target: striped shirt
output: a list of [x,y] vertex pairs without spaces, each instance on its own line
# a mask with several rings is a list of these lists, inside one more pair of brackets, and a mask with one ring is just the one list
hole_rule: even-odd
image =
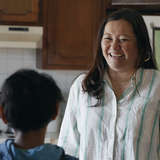
[[119,100],[117,100],[108,77],[109,76],[105,75],[104,82],[105,93],[102,102],[101,106],[95,107],[90,107],[95,104],[96,104],[97,100],[82,91],[81,83],[85,75],[81,75],[74,83],[71,88],[65,113],[61,128],[58,145],[62,146],[67,153],[80,158],[80,160],[160,160],[160,72],[155,70],[139,69],[131,79],[130,85],[123,93]]

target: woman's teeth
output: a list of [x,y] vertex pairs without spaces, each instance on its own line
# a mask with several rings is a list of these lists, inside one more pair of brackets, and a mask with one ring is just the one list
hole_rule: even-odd
[[118,54],[114,55],[115,54],[110,54],[111,57],[119,57],[124,56],[122,54]]

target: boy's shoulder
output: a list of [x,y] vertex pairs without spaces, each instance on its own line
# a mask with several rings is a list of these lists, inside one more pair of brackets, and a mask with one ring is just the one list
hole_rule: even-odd
[[78,160],[78,158],[73,157],[69,155],[65,155],[63,160]]
[[[56,160],[78,160],[78,159],[69,155],[66,155],[64,149],[56,145],[50,144],[45,144],[39,147],[35,147],[34,149],[35,153],[35,156],[33,150],[32,148],[32,150],[33,156],[32,154],[33,158],[32,156],[33,160],[36,156],[37,159],[38,154],[37,156],[37,151],[39,151],[39,155],[41,158],[39,159],[44,159],[45,157],[46,156],[53,157],[51,156],[55,157]],[[13,160],[12,158],[13,152],[12,154],[11,146],[9,145],[13,144],[13,140],[6,140],[6,141],[0,144],[0,160]],[[14,156],[15,160],[17,155],[14,154],[15,158]],[[26,154],[26,159],[29,158]]]
[[6,141],[0,144],[0,160],[12,160],[12,158],[8,151],[7,147],[6,144],[7,146],[6,142]]
[[72,156],[65,153],[64,149],[61,147],[60,146],[51,144],[57,152],[58,154],[59,152],[61,156],[59,157],[61,157],[60,160],[78,160],[78,158]]

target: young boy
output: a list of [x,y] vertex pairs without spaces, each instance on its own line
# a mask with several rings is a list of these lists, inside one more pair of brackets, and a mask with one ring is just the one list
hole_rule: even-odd
[[45,133],[48,123],[56,118],[58,111],[58,106],[62,99],[62,95],[60,90],[53,79],[48,75],[43,73],[39,73],[33,70],[27,69],[23,69],[16,72],[7,78],[2,86],[0,97],[0,115],[3,120],[8,126],[13,128],[15,133],[15,140],[8,139],[4,143],[0,144],[0,160],[63,160],[77,160],[77,159],[68,155],[65,155],[64,150],[56,145],[50,144],[44,144]]

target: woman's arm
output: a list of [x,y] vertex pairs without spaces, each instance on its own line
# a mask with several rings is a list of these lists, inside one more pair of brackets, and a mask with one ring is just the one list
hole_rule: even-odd
[[65,112],[63,120],[61,127],[58,143],[59,146],[63,147],[63,148],[67,154],[77,157],[79,157],[79,152],[80,136],[77,127],[77,107],[81,107],[77,104],[78,99],[77,101],[78,96],[77,95],[78,89],[76,87],[72,86],[70,90],[69,96]]

